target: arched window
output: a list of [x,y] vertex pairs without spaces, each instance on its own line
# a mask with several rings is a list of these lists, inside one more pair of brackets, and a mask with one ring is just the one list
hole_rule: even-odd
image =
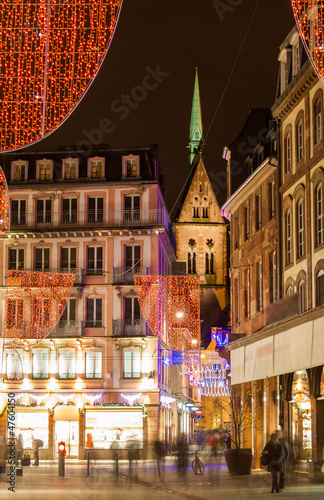
[[190,252],[190,250],[187,254],[187,273],[190,274],[196,274],[196,252]]
[[324,303],[324,271],[322,268],[317,274],[316,278],[317,298],[317,306],[323,305]]
[[321,98],[320,98],[316,100],[314,107],[314,116],[315,120],[314,125],[314,143],[316,144],[320,142],[322,138],[322,102]]
[[192,256],[191,252],[188,252],[187,255],[187,273],[190,274],[192,273]]
[[299,282],[298,286],[299,300],[299,312],[301,313],[305,311],[306,311],[306,289],[305,280],[303,279]]
[[286,296],[288,296],[293,295],[294,291],[292,286],[291,285],[287,288],[286,292]]
[[297,203],[297,254],[299,258],[303,256],[305,252],[305,239],[304,208],[304,200],[302,197]]
[[206,252],[205,257],[205,274],[214,274],[214,255],[215,254]]
[[301,119],[298,123],[297,128],[297,162],[301,161],[303,158],[303,122]]
[[290,170],[291,172],[291,164],[292,160],[291,153],[292,152],[291,145],[291,133],[289,132],[286,137],[286,141],[285,148],[286,155],[285,170],[287,174]]
[[324,225],[323,202],[323,185],[324,184],[320,183],[317,188],[316,191],[316,202],[315,200],[316,206],[316,241],[317,245],[320,245],[324,243]]
[[291,208],[286,211],[285,223],[286,241],[286,265],[288,265],[292,263],[292,237],[291,216]]

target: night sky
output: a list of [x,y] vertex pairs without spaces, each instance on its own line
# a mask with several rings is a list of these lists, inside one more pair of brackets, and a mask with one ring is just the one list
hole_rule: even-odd
[[[220,99],[247,31],[257,0],[168,0],[124,0],[118,26],[110,48],[96,80],[73,114],[56,132],[33,147],[34,150],[54,150],[63,145],[79,144],[91,131],[96,142],[108,143],[112,148],[158,144],[162,168],[166,178],[167,205],[170,210],[173,206],[189,172],[188,153],[187,149],[195,67],[199,69],[204,131],[209,129],[204,156],[207,171],[214,174],[225,169],[225,161],[221,158],[223,147],[228,144],[238,135],[251,108],[272,106],[275,97],[278,69],[278,48],[294,25],[290,0],[260,0],[243,48],[221,104]],[[153,78],[144,80],[146,75],[158,67],[162,73],[155,88],[144,92],[140,88],[145,80],[153,87]],[[111,120],[113,132],[109,133],[96,133],[103,118]],[[122,94],[137,96],[138,102],[131,98],[130,104],[121,108]],[[220,204],[224,202],[225,189],[218,196]],[[210,129],[211,122],[217,108],[216,117]]]

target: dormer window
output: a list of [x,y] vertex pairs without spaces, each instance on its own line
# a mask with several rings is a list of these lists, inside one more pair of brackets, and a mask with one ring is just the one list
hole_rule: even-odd
[[123,159],[123,178],[130,178],[139,177],[140,173],[140,168],[139,156],[130,155],[128,156],[124,156]]
[[52,162],[53,161],[44,159],[37,162],[37,179],[41,181],[47,181],[52,179]]
[[12,162],[12,180],[16,182],[21,182],[26,180],[27,178],[27,162],[25,161],[15,161],[17,162]]
[[78,160],[73,158],[63,159],[62,170],[62,175],[63,179],[68,180],[77,179],[78,177]]
[[96,179],[100,178],[100,179],[104,177],[104,160],[105,159],[96,157],[94,158],[89,159],[88,168],[88,177],[92,179]]

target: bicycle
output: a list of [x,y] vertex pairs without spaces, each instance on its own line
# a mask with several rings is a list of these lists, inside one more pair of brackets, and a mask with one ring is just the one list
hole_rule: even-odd
[[200,459],[199,458],[199,450],[195,451],[195,458],[192,463],[192,468],[195,474],[200,475],[202,475],[204,472],[204,466]]

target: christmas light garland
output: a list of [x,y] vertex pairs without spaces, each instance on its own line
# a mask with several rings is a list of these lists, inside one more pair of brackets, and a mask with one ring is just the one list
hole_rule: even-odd
[[16,149],[40,139],[55,129],[69,115],[80,100],[95,77],[107,52],[116,27],[123,0],[2,0],[0,8],[0,116],[1,121],[0,150]]
[[0,236],[7,236],[10,231],[10,222],[9,201],[9,193],[7,184],[5,176],[3,171],[0,166]]

